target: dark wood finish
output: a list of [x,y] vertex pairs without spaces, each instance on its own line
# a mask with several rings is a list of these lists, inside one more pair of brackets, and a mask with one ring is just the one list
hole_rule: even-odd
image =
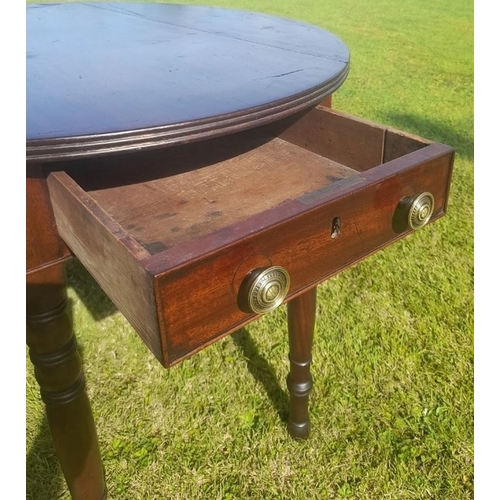
[[320,105],[326,107],[330,109],[332,106],[332,96],[330,95],[321,101]]
[[309,433],[308,396],[312,386],[310,370],[317,284],[409,233],[398,214],[400,199],[430,190],[436,200],[432,221],[445,214],[453,161],[453,149],[330,110],[332,93],[342,84],[349,70],[349,51],[338,38],[314,26],[260,14],[203,7],[161,4],[85,4],[27,5],[27,339],[58,456],[73,498],[101,500],[106,494],[97,439],[65,298],[63,263],[75,253],[161,362],[168,367],[258,317],[237,307],[240,285],[251,270],[272,265],[285,266],[292,279],[287,298],[291,368],[287,383],[291,394],[290,435],[302,439]]
[[147,3],[99,4],[66,3],[57,5],[27,5],[27,161],[47,161],[191,142],[259,126],[313,107],[334,92],[345,80],[349,67],[349,52],[344,43],[329,32],[308,24],[256,13],[205,7]]
[[[87,181],[93,178],[92,172],[106,165],[108,187],[127,183],[127,164],[134,177],[142,171],[158,191],[167,191],[170,184],[155,174],[157,167],[164,170],[160,151],[160,165],[146,165],[156,149],[171,145],[188,157],[191,170],[196,170],[210,154],[217,137],[280,122],[282,128],[306,111],[323,101],[341,85],[349,70],[349,54],[345,45],[333,35],[313,26],[259,14],[202,7],[156,4],[68,4],[27,6],[27,319],[27,340],[44,401],[56,450],[71,493],[74,499],[102,500],[106,492],[93,418],[84,388],[82,372],[65,300],[63,263],[73,255],[58,233],[64,233],[78,257],[94,272],[99,283],[139,331],[146,344],[163,361],[168,359],[162,303],[158,301],[158,274],[139,264],[163,249],[161,220],[168,216],[168,212],[161,213],[156,224],[148,224],[146,241],[134,239],[116,220],[124,217],[107,214],[100,191],[104,184],[94,188],[94,202],[75,182],[61,182],[62,173],[52,175],[52,204],[49,198],[47,175],[54,170],[81,170]],[[226,202],[227,221],[218,217],[218,210],[213,210],[214,225],[201,225],[196,236],[206,236],[236,222],[238,211],[234,196]],[[349,169],[318,158],[317,167],[331,177],[348,175]],[[270,200],[272,205],[304,193],[298,185]],[[218,161],[230,161],[235,149],[226,142]],[[142,223],[135,207],[125,215],[130,225]],[[196,221],[187,219],[181,240],[186,241]],[[269,207],[262,203],[255,206],[252,214],[241,210],[242,220]],[[260,265],[267,258],[250,255],[244,265]],[[252,141],[244,143],[251,164],[254,145]],[[217,185],[201,173],[200,186]],[[242,261],[234,276],[239,280],[245,276]],[[294,152],[278,147],[282,160]],[[267,167],[274,170],[280,156],[270,156],[275,161]],[[100,156],[109,156],[111,162],[100,162]],[[53,208],[57,214],[59,228],[56,230]],[[171,170],[162,177],[173,177],[177,172]],[[295,151],[306,159],[300,147]],[[72,160],[70,164],[53,163]]]
[[[49,183],[54,210],[58,224],[59,232],[67,242],[71,242],[70,246],[81,262],[93,273],[96,280],[131,323],[141,334],[142,339],[154,353],[160,352],[161,348],[155,312],[152,277],[144,269],[137,265],[140,260],[149,257],[149,253],[124,231],[122,227],[116,222],[96,203],[85,195],[77,185],[63,173],[49,176]],[[61,177],[68,182],[58,182]]]
[[59,236],[53,214],[45,176],[41,165],[34,164],[28,167],[26,184],[26,272],[31,273],[56,263],[64,261],[71,257],[71,253]]
[[312,359],[312,349],[316,310],[316,287],[304,292],[288,303],[288,321],[290,372],[287,378],[287,386],[289,390],[291,403],[288,424],[288,430],[291,436],[297,439],[304,439],[308,437],[310,429],[308,407],[309,395],[312,389],[313,381],[310,371],[310,367]]
[[[384,159],[385,138],[386,128],[380,126],[358,118],[354,119],[350,116],[318,107],[309,113],[304,115],[282,133],[280,134],[281,138],[301,147],[334,160],[356,170],[363,171],[379,165],[384,161],[388,161],[404,154]],[[417,150],[427,144],[421,140],[410,139]]]
[[106,496],[103,470],[95,426],[88,398],[86,392],[80,357],[78,353],[70,315],[67,305],[63,264],[59,264],[29,276],[27,282],[27,341],[31,361],[34,365],[36,378],[40,386],[41,397],[45,404],[48,423],[51,433],[57,457],[72,496],[76,500],[103,500]]
[[[211,150],[214,138],[280,121],[283,125],[327,98],[348,76],[349,52],[342,42],[329,33],[309,25],[258,14],[201,7],[153,4],[65,4],[27,6],[27,326],[27,340],[44,401],[56,450],[73,499],[102,499],[106,495],[102,468],[92,414],[84,388],[82,372],[65,300],[63,263],[73,255],[56,230],[53,207],[58,215],[59,230],[71,241],[73,249],[89,269],[96,271],[102,286],[139,331],[147,345],[161,360],[167,359],[162,312],[163,305],[156,302],[158,293],[157,275],[138,264],[164,248],[156,234],[161,232],[161,217],[147,228],[149,242],[135,239],[105,209],[97,186],[93,202],[75,183],[61,184],[55,173],[52,179],[52,205],[48,194],[47,175],[54,169],[84,170],[83,177],[92,178],[92,170],[106,165],[109,169],[106,183],[116,186],[127,183],[126,170],[110,166],[124,159],[135,176],[149,156],[148,150],[189,143],[188,155],[192,171],[200,166],[194,158],[207,158],[193,142],[202,141],[201,149]],[[226,202],[227,221],[212,213],[215,224],[200,227],[197,236],[207,235],[235,222],[238,208],[231,209],[235,196]],[[318,169],[326,168],[330,177],[347,175],[349,169],[317,158]],[[298,185],[281,194],[281,201],[303,193]],[[152,186],[159,191],[168,191],[169,183],[157,177]],[[240,212],[241,219],[267,209],[266,203],[255,206],[252,214]],[[252,255],[245,264],[258,265],[267,259]],[[129,225],[143,222],[128,209]],[[147,178],[155,178],[155,169],[144,166]],[[234,275],[241,280],[246,270],[241,265]],[[216,185],[201,175],[200,186]],[[226,145],[223,156],[230,162],[231,147]],[[109,155],[111,162],[100,163],[98,156]],[[281,148],[282,160],[294,153]],[[192,229],[196,221],[188,220],[185,227]],[[271,155],[275,162],[267,168],[275,168],[279,157]],[[52,164],[64,160],[72,160],[71,164]],[[248,151],[250,163],[256,161]],[[186,230],[178,236],[189,237]]]
[[[410,232],[408,228],[395,225],[394,219],[401,198],[427,191],[434,193],[436,201],[433,220],[443,215],[448,194],[453,154],[451,148],[391,132],[391,151],[396,151],[397,138],[401,137],[403,153],[410,141],[415,151],[382,164],[387,129],[321,108],[313,111],[319,122],[329,124],[321,133],[332,139],[329,157],[319,155],[329,140],[320,137],[305,149],[283,140],[290,133],[248,149],[237,155],[193,170],[184,157],[184,171],[178,171],[178,152],[172,147],[161,157],[154,155],[154,162],[164,163],[166,172],[177,171],[176,175],[137,182],[129,172],[126,185],[108,186],[105,166],[93,171],[88,182],[81,167],[78,171],[79,186],[67,172],[53,172],[48,181],[60,234],[130,321],[160,361],[167,367],[255,319],[254,315],[239,309],[236,298],[241,281],[253,268],[244,268],[257,258],[286,268],[292,277],[289,299]],[[347,156],[337,144],[347,127],[350,131],[350,144],[366,141],[368,136],[378,137],[376,166],[365,169],[362,160],[375,163],[364,148],[353,148]],[[301,120],[293,126],[293,137],[308,137],[309,120]],[[333,219],[340,229],[336,238],[331,238]],[[247,141],[248,133],[238,135],[239,142]],[[336,162],[348,158],[351,168]],[[130,300],[130,293],[137,293],[136,300]],[[195,196],[199,186],[202,196]],[[83,190],[88,183],[92,190]]]
[[418,150],[425,144],[426,145],[430,144],[430,141],[426,141],[415,136],[392,129],[387,129],[385,135],[384,144],[383,161],[386,162]]

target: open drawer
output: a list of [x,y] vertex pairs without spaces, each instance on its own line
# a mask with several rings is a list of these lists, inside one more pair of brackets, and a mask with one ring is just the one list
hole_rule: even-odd
[[194,144],[60,164],[47,178],[59,234],[137,331],[158,359],[167,367],[249,322],[261,312],[253,299],[274,301],[278,295],[284,302],[409,233],[413,228],[442,216],[446,209],[454,154],[451,148],[317,107],[280,132],[266,128]]

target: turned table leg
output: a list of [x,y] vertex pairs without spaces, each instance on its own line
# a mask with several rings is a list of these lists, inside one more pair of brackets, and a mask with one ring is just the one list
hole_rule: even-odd
[[288,303],[288,325],[290,357],[290,372],[287,379],[287,384],[290,394],[291,405],[288,426],[288,430],[291,436],[297,439],[304,439],[308,437],[310,428],[308,408],[309,395],[312,388],[312,378],[310,372],[313,336],[316,310],[316,286],[295,298]]
[[27,291],[27,343],[29,347],[30,358],[35,368],[35,375],[40,387],[41,396],[46,406],[46,413],[56,453],[73,499],[78,500],[102,500],[107,497],[103,469],[94,421],[89,401],[85,389],[81,360],[77,350],[70,314],[67,305],[63,264],[38,272],[35,277],[28,278]]

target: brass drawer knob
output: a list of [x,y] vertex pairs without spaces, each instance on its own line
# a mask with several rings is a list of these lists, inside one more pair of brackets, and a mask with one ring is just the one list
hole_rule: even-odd
[[281,266],[271,266],[271,267],[256,269],[249,273],[241,285],[240,294],[240,306],[243,310],[259,314],[263,314],[277,308],[284,300],[289,290],[290,284],[290,277],[287,271]]
[[434,198],[432,194],[427,191],[416,196],[404,198],[401,202],[404,210],[408,226],[412,229],[415,230],[422,228],[427,224],[432,216],[434,209]]

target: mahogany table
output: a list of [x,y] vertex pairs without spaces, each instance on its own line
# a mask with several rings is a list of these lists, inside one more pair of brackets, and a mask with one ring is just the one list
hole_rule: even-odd
[[167,368],[282,304],[288,303],[290,370],[287,382],[291,403],[288,431],[297,439],[309,434],[308,398],[312,385],[310,370],[317,284],[445,213],[453,162],[452,148],[336,112],[322,105],[345,80],[349,67],[349,51],[341,40],[318,27],[260,14],[214,8],[163,4],[64,4],[27,5],[27,341],[44,402],[56,452],[73,499],[103,499],[106,491],[97,437],[66,301],[64,263],[76,255],[159,360]]

